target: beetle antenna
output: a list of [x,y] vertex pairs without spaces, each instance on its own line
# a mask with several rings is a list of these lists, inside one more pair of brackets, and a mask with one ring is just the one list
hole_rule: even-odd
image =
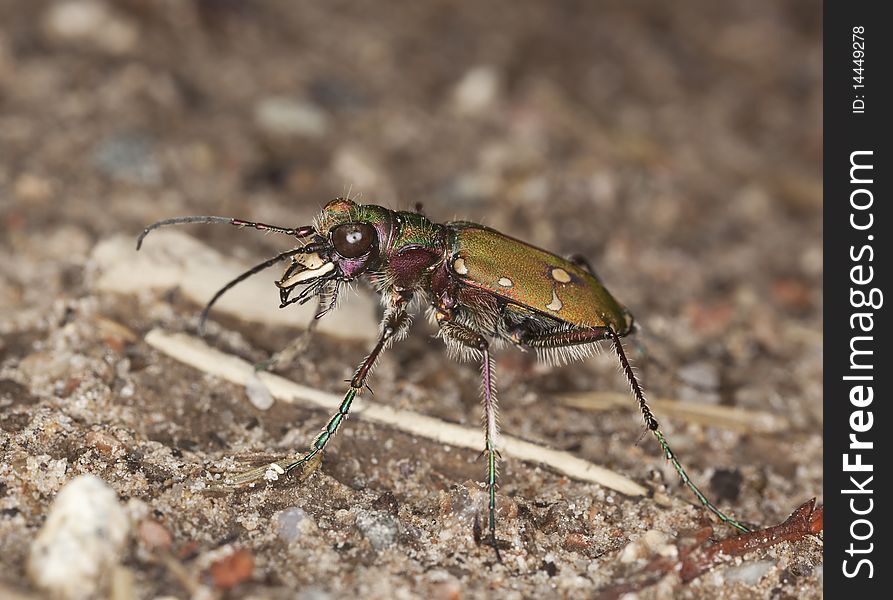
[[321,245],[310,245],[304,247],[292,249],[281,253],[251,268],[230,281],[217,291],[205,306],[201,312],[198,327],[198,331],[200,335],[204,335],[204,328],[210,310],[220,297],[232,288],[246,279],[274,265],[284,259],[300,254],[317,252],[323,248]]
[[670,447],[657,421],[648,405],[643,391],[625,354],[618,335],[612,328],[608,327],[607,331],[619,360],[621,368],[638,403],[647,428],[656,438],[666,458],[672,465],[683,482],[694,494],[705,508],[711,511],[722,521],[743,532],[750,532],[749,528],[721,512],[703,493],[691,479]]
[[284,234],[299,238],[307,237],[316,232],[312,226],[304,226],[297,228],[288,228],[257,222],[252,222],[230,217],[208,216],[187,216],[162,220],[146,227],[138,237],[136,249],[140,250],[145,237],[153,230],[171,225],[188,224],[226,224],[238,227],[250,227],[258,230]]

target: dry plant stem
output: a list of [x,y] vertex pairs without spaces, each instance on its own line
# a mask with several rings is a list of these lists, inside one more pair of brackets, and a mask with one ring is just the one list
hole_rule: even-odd
[[[783,417],[767,413],[714,405],[665,399],[648,400],[654,410],[665,417],[676,418],[701,425],[719,427],[736,431],[747,432],[772,433],[783,431],[790,431],[790,423]],[[628,395],[614,392],[592,391],[558,395],[557,399],[564,405],[589,411],[632,410]]]
[[[249,378],[256,374],[277,400],[325,409],[329,411],[335,410],[341,402],[341,397],[292,382],[282,377],[266,372],[256,373],[254,366],[245,361],[212,348],[197,338],[183,334],[172,334],[155,329],[146,335],[146,342],[168,356],[200,370],[239,385],[245,385]],[[569,454],[508,436],[501,436],[501,451],[503,455],[546,466],[577,480],[596,483],[629,496],[644,496],[648,492],[644,487],[617,473]],[[479,451],[481,443],[480,430],[459,426],[417,413],[362,401],[358,396],[350,413],[368,421],[378,423],[440,443]],[[255,472],[262,475],[269,467],[263,467]]]
[[646,565],[632,581],[602,590],[595,598],[599,600],[616,600],[627,594],[637,592],[657,583],[666,575],[673,572],[678,572],[683,583],[690,582],[708,571],[713,567],[756,550],[766,548],[787,541],[796,541],[812,535],[816,535],[823,530],[823,507],[816,507],[814,498],[802,505],[781,524],[756,531],[746,533],[711,544],[710,539],[713,534],[713,527],[705,527],[695,535],[695,543],[685,548],[679,547],[677,558],[658,558]]
[[681,577],[684,582],[690,582],[714,566],[735,557],[760,549],[769,547],[785,541],[798,540],[808,535],[820,533],[823,529],[823,507],[815,507],[816,502],[814,498],[801,505],[783,524],[729,538],[708,546],[701,545],[685,553],[679,552],[682,557]]

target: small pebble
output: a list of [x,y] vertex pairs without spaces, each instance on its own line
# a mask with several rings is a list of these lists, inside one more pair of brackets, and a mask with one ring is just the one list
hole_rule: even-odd
[[476,66],[465,73],[453,91],[453,99],[455,107],[459,112],[468,114],[484,112],[494,104],[499,92],[500,80],[498,71],[490,66]]
[[669,536],[662,532],[655,530],[649,530],[642,536],[641,540],[644,544],[652,553],[667,557],[674,557],[678,554],[678,550],[676,546],[669,542]]
[[248,398],[252,405],[259,410],[267,410],[272,407],[274,400],[270,392],[263,382],[259,378],[256,373],[252,373],[247,382],[245,390]]
[[112,435],[108,433],[100,431],[91,431],[86,434],[84,440],[86,446],[91,447],[95,449],[102,454],[106,456],[113,456],[122,452],[125,448],[123,444],[116,438]]
[[580,533],[569,533],[565,538],[563,545],[565,549],[577,552],[584,552],[592,546],[592,541],[586,536]]
[[323,137],[329,130],[329,119],[324,111],[312,104],[282,97],[271,97],[261,100],[254,108],[254,120],[258,127],[265,132],[273,135],[315,138]]
[[169,531],[160,523],[152,519],[145,519],[139,525],[138,531],[140,538],[150,550],[168,550],[172,544],[172,537]]
[[54,598],[78,599],[98,596],[100,583],[111,568],[116,565],[129,530],[129,522],[115,492],[103,481],[94,475],[82,475],[72,480],[63,487],[53,502],[47,519],[30,548],[27,570],[33,583]]
[[72,0],[53,4],[46,12],[43,19],[43,27],[48,37],[62,42],[87,44],[112,54],[121,54],[134,49],[139,39],[139,31],[133,22],[114,12],[106,3],[93,0]]
[[38,202],[45,201],[51,198],[53,194],[53,186],[49,180],[32,173],[23,173],[17,177],[13,185],[13,193],[19,201],[26,202]]
[[398,530],[398,523],[397,519],[386,513],[379,511],[362,511],[356,518],[356,525],[367,539],[376,551],[381,551],[393,545],[396,541]]
[[284,510],[276,515],[276,529],[278,537],[287,543],[291,543],[301,537],[303,527],[309,516],[304,510],[298,507],[291,507]]
[[725,569],[724,574],[726,581],[731,582],[738,582],[750,586],[756,585],[775,565],[775,561],[764,560],[759,561],[751,561]]
[[679,551],[673,544],[669,543],[669,539],[667,535],[657,530],[649,530],[636,540],[630,542],[621,552],[620,559],[621,563],[631,563],[657,555],[668,557],[675,557]]
[[254,567],[254,559],[251,553],[245,549],[238,549],[232,553],[214,562],[209,569],[209,573],[213,582],[214,586],[220,589],[228,589],[250,579],[253,573]]

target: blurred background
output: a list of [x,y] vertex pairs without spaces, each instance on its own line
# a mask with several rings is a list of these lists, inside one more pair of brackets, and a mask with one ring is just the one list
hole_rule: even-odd
[[[309,223],[321,206],[337,195],[408,211],[421,202],[429,219],[478,221],[557,253],[586,255],[612,291],[655,337],[645,341],[670,371],[724,391],[702,394],[636,356],[653,394],[697,405],[719,405],[783,418],[784,430],[726,429],[664,419],[670,440],[708,493],[749,523],[774,524],[821,490],[822,88],[821,6],[804,0],[660,1],[326,2],[208,0],[0,1],[0,409],[4,483],[0,483],[3,585],[31,594],[25,574],[26,550],[56,490],[78,472],[106,473],[122,498],[139,498],[176,539],[204,552],[229,539],[254,556],[254,575],[233,593],[277,597],[305,587],[322,594],[452,593],[472,597],[500,587],[524,595],[587,594],[634,572],[617,554],[646,529],[672,533],[704,524],[650,440],[634,445],[641,428],[632,410],[591,411],[559,405],[555,393],[625,389],[610,356],[559,369],[544,368],[522,354],[503,352],[498,363],[505,432],[577,453],[679,499],[670,509],[642,499],[605,499],[605,491],[517,461],[507,461],[500,491],[518,503],[505,535],[523,537],[515,569],[477,569],[489,556],[473,544],[470,527],[459,528],[449,554],[435,558],[421,550],[444,518],[444,497],[456,504],[456,484],[480,479],[483,465],[464,453],[399,436],[353,419],[328,456],[323,474],[264,499],[263,519],[296,503],[321,527],[305,555],[288,554],[288,543],[237,522],[250,498],[185,507],[183,497],[153,471],[147,448],[163,447],[191,465],[252,440],[257,451],[295,425],[298,446],[324,421],[323,413],[293,407],[273,418],[250,408],[239,388],[209,382],[149,349],[140,338],[152,326],[194,331],[195,304],[170,289],[118,295],[95,290],[93,252],[98,243],[118,235],[133,237],[148,223],[172,216],[213,213],[290,226]],[[449,363],[425,326],[384,359],[373,383],[377,400],[473,426],[478,421],[476,368]],[[673,581],[654,597],[722,597],[726,594],[820,597],[821,569],[815,543],[751,561],[766,568],[749,578],[728,573],[696,590]],[[316,387],[338,392],[366,346],[324,337],[288,377]],[[207,225],[185,232],[248,264],[283,249],[282,239]],[[240,341],[222,337],[222,345],[255,361],[287,344],[298,330],[221,319]],[[386,494],[395,499],[393,547],[383,553],[337,511],[364,510]],[[183,591],[174,575],[134,554],[138,539],[125,556],[140,597]],[[128,451],[107,456],[82,440],[89,431],[115,437]],[[68,423],[53,436],[35,437],[48,421]],[[422,444],[425,459],[392,474]],[[205,417],[197,398],[226,409]],[[97,319],[120,324],[129,334],[96,327]],[[180,385],[194,396],[184,399],[161,384]],[[332,581],[339,564],[349,566],[353,576]],[[56,479],[35,484],[49,466],[55,465]],[[110,473],[145,474],[137,484]]]

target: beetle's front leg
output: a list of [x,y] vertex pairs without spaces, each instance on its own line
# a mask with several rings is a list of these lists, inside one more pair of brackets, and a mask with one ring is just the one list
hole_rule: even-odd
[[350,382],[350,386],[343,399],[336,413],[332,415],[326,425],[311,443],[309,452],[302,455],[299,454],[229,478],[224,481],[226,487],[237,487],[263,480],[273,480],[311,462],[320,455],[341,424],[347,417],[354,399],[364,386],[367,378],[380,354],[391,346],[394,341],[402,339],[411,324],[411,320],[405,309],[406,301],[395,301],[387,311],[381,324],[378,340],[374,348],[359,366]]
[[[466,326],[454,323],[441,316],[438,321],[442,335],[480,353],[481,357],[482,387],[482,405],[484,413],[485,445],[484,451],[487,456],[487,480],[489,500],[489,521],[490,543],[496,553],[497,559],[501,561],[496,535],[496,491],[499,454],[497,450],[498,434],[498,408],[495,389],[494,362],[489,352],[489,342],[480,334]],[[449,313],[439,313],[445,316]]]

